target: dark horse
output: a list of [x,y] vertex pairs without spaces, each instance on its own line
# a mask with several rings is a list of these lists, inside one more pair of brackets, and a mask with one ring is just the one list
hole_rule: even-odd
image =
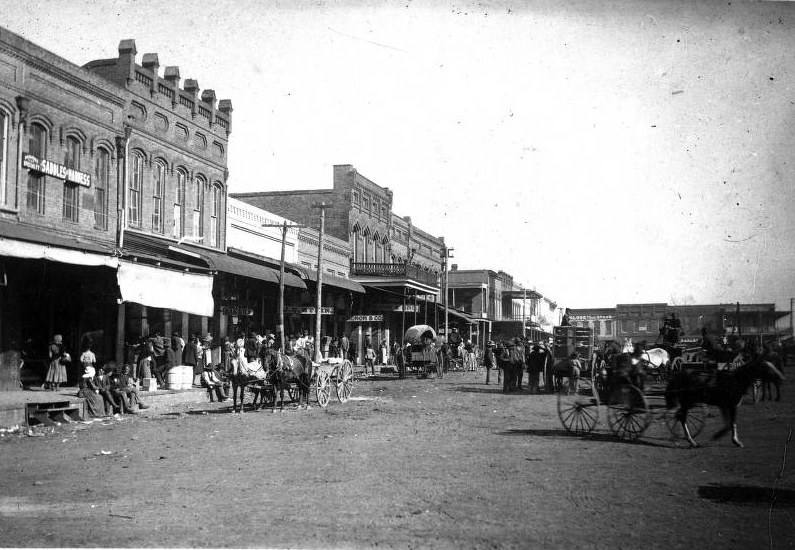
[[[270,379],[279,395],[280,407],[284,407],[284,393],[285,389],[289,390],[292,384],[296,384],[298,391],[298,397],[297,401],[300,408],[302,398],[309,409],[309,394],[312,372],[312,363],[309,357],[301,352],[291,356],[282,354],[274,350],[267,354],[265,358],[265,365],[268,370]],[[275,405],[275,394],[274,396],[274,407]]]
[[675,416],[681,424],[686,437],[691,446],[695,447],[697,444],[691,435],[686,423],[688,411],[696,404],[701,403],[719,407],[726,422],[725,426],[714,435],[712,439],[718,439],[731,430],[733,443],[740,447],[744,445],[738,440],[736,421],[738,408],[743,396],[756,379],[780,384],[785,379],[782,373],[770,362],[759,359],[732,370],[708,372],[685,369],[676,373],[669,382],[665,394],[667,408],[673,409],[679,406]]
[[642,359],[643,349],[641,345],[637,344],[632,345],[630,341],[624,343],[623,347],[614,342],[605,349],[604,356],[606,363],[609,367],[606,386],[608,388],[613,388],[618,387],[623,384],[630,384],[643,391],[645,383],[646,375],[644,364]]

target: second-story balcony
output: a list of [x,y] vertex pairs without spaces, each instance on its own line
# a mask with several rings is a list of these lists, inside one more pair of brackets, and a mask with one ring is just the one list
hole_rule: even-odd
[[350,262],[350,278],[366,286],[395,287],[404,287],[413,289],[422,293],[437,295],[439,291],[438,275],[424,270],[418,267],[400,263]]

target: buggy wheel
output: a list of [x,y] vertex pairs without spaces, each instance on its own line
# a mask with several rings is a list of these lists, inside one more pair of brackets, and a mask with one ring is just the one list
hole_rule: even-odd
[[[708,407],[704,404],[697,404],[688,410],[687,423],[692,438],[694,438],[702,432],[705,425],[708,414]],[[664,421],[666,426],[673,438],[684,439],[685,435],[681,425],[676,416],[679,409],[669,409],[665,412]]]
[[580,383],[573,395],[567,395],[563,393],[558,393],[557,402],[558,415],[567,432],[577,435],[585,435],[593,431],[599,420],[599,400],[593,384]]
[[347,360],[338,366],[337,374],[336,391],[338,400],[342,403],[346,403],[351,395],[353,387],[353,369],[351,363]]
[[322,407],[326,407],[329,403],[331,388],[331,380],[330,373],[326,370],[322,370],[317,373],[316,388],[316,395],[317,403]]
[[610,392],[608,403],[608,420],[611,431],[619,438],[630,441],[636,440],[643,435],[649,424],[649,410],[648,403],[643,393],[636,387],[632,385],[621,385]]
[[679,356],[672,359],[670,364],[669,371],[669,375],[671,376],[681,371],[683,360],[681,356]]

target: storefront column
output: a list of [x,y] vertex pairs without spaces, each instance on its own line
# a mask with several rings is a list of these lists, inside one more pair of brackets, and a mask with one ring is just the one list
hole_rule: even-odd
[[124,303],[122,303],[117,305],[117,326],[115,352],[115,360],[117,365],[123,365],[125,360],[125,323],[126,307]]

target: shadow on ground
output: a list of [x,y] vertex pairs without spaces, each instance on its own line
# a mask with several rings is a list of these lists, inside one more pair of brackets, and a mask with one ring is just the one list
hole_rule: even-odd
[[742,504],[754,505],[795,507],[795,490],[783,489],[775,489],[771,487],[728,485],[718,485],[713,484],[698,487],[698,496],[719,503]]

